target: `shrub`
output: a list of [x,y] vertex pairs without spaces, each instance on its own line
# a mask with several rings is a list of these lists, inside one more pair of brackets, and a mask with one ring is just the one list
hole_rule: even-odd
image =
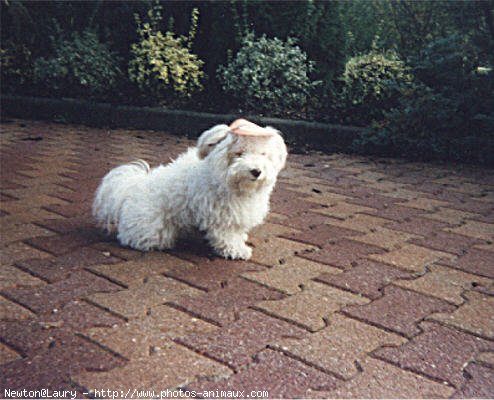
[[379,119],[383,116],[383,112],[395,106],[403,90],[410,86],[412,82],[412,76],[403,61],[401,61],[395,52],[389,51],[385,53],[373,50],[367,54],[353,57],[347,61],[342,78],[343,86],[340,96],[341,104],[349,118],[349,122],[365,125],[375,119]]
[[2,86],[9,91],[17,89],[31,82],[33,77],[32,53],[24,44],[15,44],[11,41],[7,41],[0,49],[0,66]]
[[169,30],[163,34],[158,26],[162,19],[160,4],[155,4],[148,12],[149,22],[142,22],[137,14],[135,16],[139,41],[131,45],[131,57],[128,70],[130,79],[136,83],[144,94],[159,100],[169,100],[174,97],[183,98],[191,97],[193,93],[203,89],[201,82],[204,76],[202,69],[204,62],[196,55],[191,52],[192,43],[196,32],[198,20],[198,9],[193,9],[191,26],[188,37],[182,35],[178,36]]
[[425,159],[444,159],[468,162],[493,163],[494,145],[494,74],[491,68],[478,69],[475,60],[477,59],[475,49],[458,36],[451,36],[433,42],[423,49],[414,61],[414,71],[421,81],[410,90],[404,92],[395,108],[385,113],[384,118],[367,131],[354,143],[357,149],[396,155],[397,152],[410,157]]
[[86,30],[81,33],[74,32],[67,38],[51,38],[54,55],[49,58],[40,57],[34,62],[34,75],[35,81],[46,87],[51,91],[61,95],[74,96],[99,96],[108,94],[116,84],[122,73],[118,65],[119,61],[118,57],[110,50],[106,44],[100,42],[95,32]]
[[307,56],[295,43],[295,39],[289,38],[285,41],[277,39],[269,39],[264,36],[256,40],[253,34],[249,34],[245,38],[240,49],[234,58],[225,66],[220,66],[217,71],[218,77],[222,85],[223,90],[236,98],[242,106],[252,110],[269,110],[276,113],[283,113],[293,111],[301,111],[307,104],[312,89],[320,83],[311,80],[308,75],[314,69],[314,63],[308,60]]
[[460,90],[465,81],[474,78],[472,74],[479,64],[478,58],[474,47],[470,45],[466,37],[455,34],[432,42],[423,48],[415,57],[411,58],[414,74],[420,81],[428,86],[442,91],[447,88],[452,89],[456,91]]

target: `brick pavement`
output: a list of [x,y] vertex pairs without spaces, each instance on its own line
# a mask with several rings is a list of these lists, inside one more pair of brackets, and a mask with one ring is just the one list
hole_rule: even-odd
[[494,397],[494,171],[463,166],[445,166],[333,154],[291,154],[274,193],[269,220],[249,236],[254,249],[251,261],[228,261],[215,257],[203,243],[182,243],[173,252],[142,253],[121,247],[96,229],[90,215],[91,198],[100,178],[114,165],[140,157],[154,164],[168,162],[192,142],[158,132],[99,129],[19,120],[3,121],[1,134],[0,235],[0,396],[5,396],[4,389],[26,389],[77,390],[79,397],[99,396],[95,390],[193,390],[197,392],[221,390],[269,390],[269,397],[353,398],[370,397]]

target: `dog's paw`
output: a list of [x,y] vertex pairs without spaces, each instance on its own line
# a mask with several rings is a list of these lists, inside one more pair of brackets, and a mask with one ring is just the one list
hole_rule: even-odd
[[217,252],[221,255],[221,256],[228,259],[237,260],[247,260],[251,258],[252,254],[252,249],[248,246],[244,244],[242,246],[234,247],[228,247],[223,249]]

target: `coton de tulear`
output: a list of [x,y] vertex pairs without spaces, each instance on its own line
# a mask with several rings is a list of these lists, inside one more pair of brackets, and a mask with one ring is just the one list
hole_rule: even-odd
[[116,231],[120,244],[144,251],[152,249],[169,249],[173,247],[177,239],[187,237],[198,231],[202,232],[216,252],[225,258],[238,259],[250,259],[253,250],[246,244],[248,231],[262,223],[269,210],[269,200],[279,172],[284,167],[288,151],[279,132],[269,127],[263,128],[244,120],[237,120],[231,125],[218,125],[203,133],[198,140],[197,147],[190,148],[169,165],[152,168],[144,161],[137,161],[114,168],[103,179],[96,193],[93,205],[93,214],[99,223],[109,231]]

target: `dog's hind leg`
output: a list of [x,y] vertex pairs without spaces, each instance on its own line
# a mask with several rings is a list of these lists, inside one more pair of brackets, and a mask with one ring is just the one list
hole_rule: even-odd
[[117,237],[121,244],[134,248],[138,250],[145,251],[156,249],[160,250],[172,248],[174,246],[177,235],[175,227],[170,223],[167,224],[163,216],[160,212],[155,212],[150,208],[142,207],[138,208],[129,206],[120,220],[118,226],[118,232]]
[[177,236],[177,230],[170,226],[165,226],[160,230],[159,235],[159,244],[157,248],[160,250],[169,249],[173,248],[175,245],[176,240]]
[[148,229],[144,229],[140,228],[136,229],[128,229],[124,231],[119,231],[117,237],[121,244],[128,246],[141,251],[160,250],[170,249],[174,247],[176,239],[176,233],[171,229],[164,228],[152,229],[148,224]]

